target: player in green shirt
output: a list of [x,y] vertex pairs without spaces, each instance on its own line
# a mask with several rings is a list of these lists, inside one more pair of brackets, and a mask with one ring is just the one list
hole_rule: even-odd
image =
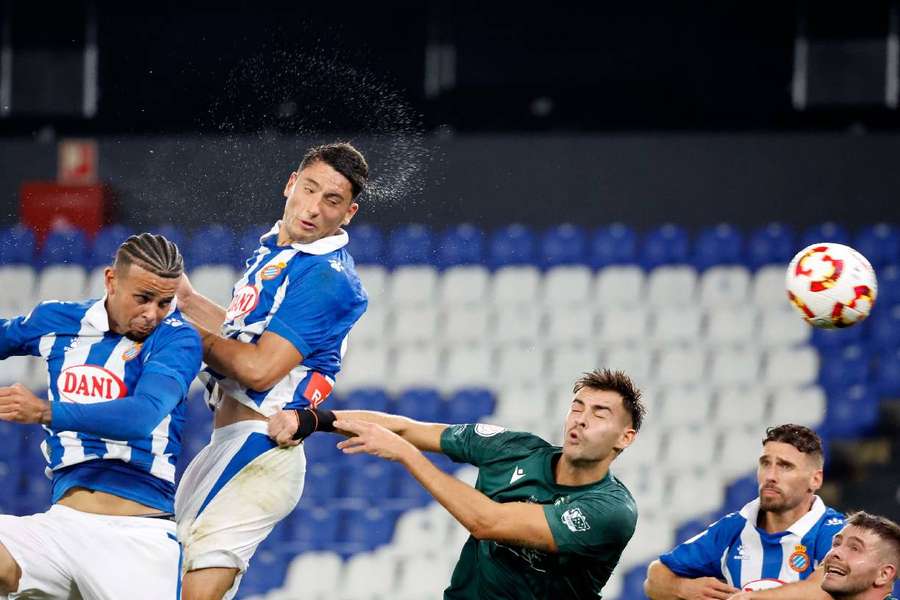
[[[597,599],[636,527],[637,511],[634,499],[624,485],[609,471],[610,463],[633,442],[645,413],[640,392],[626,375],[617,371],[599,370],[584,374],[574,385],[574,396],[566,416],[564,445],[556,448],[535,435],[483,424],[449,425],[416,422],[408,418],[367,411],[334,411],[334,428],[353,437],[338,444],[346,454],[368,453],[401,463],[471,534],[464,546],[444,598],[480,600],[501,599]],[[422,451],[444,452],[455,461],[470,463],[480,468],[475,489],[438,469],[423,455]],[[269,433],[281,445],[289,445],[302,419],[287,411],[270,418]],[[322,414],[316,416],[316,425],[320,425]]]

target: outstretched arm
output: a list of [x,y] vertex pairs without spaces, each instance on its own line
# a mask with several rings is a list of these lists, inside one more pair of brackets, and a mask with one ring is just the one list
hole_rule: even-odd
[[832,596],[823,590],[821,586],[824,575],[824,568],[820,564],[807,579],[786,584],[781,587],[751,592],[742,592],[734,595],[728,600],[833,600]]
[[200,330],[204,330],[208,332],[218,332],[225,321],[226,315],[226,309],[220,306],[194,289],[187,275],[183,273],[176,292],[177,306],[181,313],[187,317]]
[[[550,552],[557,552],[557,546],[541,505],[522,502],[497,503],[470,486],[445,473],[433,465],[412,442],[375,421],[380,420],[390,426],[397,427],[407,435],[421,435],[426,444],[434,444],[433,435],[437,426],[429,424],[432,429],[424,429],[394,420],[388,415],[378,416],[382,413],[364,413],[373,421],[353,420],[348,417],[356,411],[342,411],[340,419],[335,422],[335,428],[354,436],[337,444],[347,454],[369,453],[386,459],[400,462],[429,492],[441,504],[477,539],[488,539],[513,545],[530,547]],[[436,443],[440,447],[440,433]]]
[[652,562],[648,569],[647,578],[644,583],[644,593],[653,600],[726,600],[739,591],[737,589],[713,577],[686,578],[677,575],[661,562],[657,560]]

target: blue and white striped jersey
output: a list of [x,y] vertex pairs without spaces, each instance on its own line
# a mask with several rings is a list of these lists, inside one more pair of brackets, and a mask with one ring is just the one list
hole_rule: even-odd
[[721,578],[731,585],[740,589],[748,583],[764,579],[792,583],[809,577],[831,548],[833,536],[843,527],[843,515],[833,509],[826,507],[819,497],[815,497],[812,509],[786,531],[769,534],[756,526],[759,509],[759,499],[750,502],[738,512],[729,514],[710,526],[702,533],[684,542],[660,557],[661,562],[679,576],[694,578],[707,576]]
[[[43,356],[48,366],[48,394],[53,415],[50,427],[44,427],[46,434],[42,449],[48,465],[46,473],[52,480],[52,502],[56,502],[73,486],[108,492],[168,512],[173,510],[175,486],[175,465],[180,449],[187,391],[201,364],[202,348],[197,331],[183,320],[176,309],[141,343],[110,331],[105,298],[81,303],[48,301],[40,304],[27,316],[0,320],[0,360],[13,355]],[[151,383],[154,392],[148,396],[135,391],[143,378]],[[84,423],[77,429],[54,430],[58,423]],[[93,418],[78,412],[100,409],[107,418]],[[105,431],[101,436],[84,431]],[[136,431],[150,432],[141,436]]]
[[246,262],[247,269],[235,285],[221,333],[226,337],[254,344],[265,331],[274,332],[292,343],[303,357],[302,361],[271,389],[257,392],[206,367],[198,377],[206,384],[208,404],[217,407],[223,393],[268,417],[283,407],[296,408],[319,404],[330,394],[344,354],[349,331],[365,311],[368,303],[367,295],[356,273],[353,260],[346,248],[349,238],[345,231],[307,244],[276,245],[280,222],[260,238],[260,246]]

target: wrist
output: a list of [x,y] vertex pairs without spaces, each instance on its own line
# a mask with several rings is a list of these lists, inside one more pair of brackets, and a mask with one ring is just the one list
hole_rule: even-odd
[[40,418],[40,424],[49,426],[52,422],[52,405],[48,402],[43,402],[42,412]]
[[401,448],[402,448],[399,454],[399,460],[404,466],[409,467],[413,465],[418,459],[424,458],[421,452],[412,444],[406,440],[399,438],[403,441]]

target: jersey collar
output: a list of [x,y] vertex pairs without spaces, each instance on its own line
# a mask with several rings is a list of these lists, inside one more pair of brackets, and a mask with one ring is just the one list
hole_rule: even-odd
[[89,307],[85,315],[84,320],[94,328],[102,333],[110,331],[108,314],[105,307],[107,297],[105,293],[102,298]]
[[[335,251],[347,245],[349,241],[349,236],[345,230],[339,229],[335,235],[325,237],[308,244],[296,243],[289,244],[291,247],[307,254],[316,255],[324,255]],[[277,242],[277,237],[281,223],[280,219],[269,231],[260,238],[261,245],[275,245]],[[275,240],[271,239],[274,234]]]
[[[820,497],[814,495],[814,500],[810,511],[789,527],[786,531],[802,537],[812,528],[825,513],[826,507]],[[759,506],[760,502],[758,498],[746,504],[738,513],[755,526],[758,521]]]

